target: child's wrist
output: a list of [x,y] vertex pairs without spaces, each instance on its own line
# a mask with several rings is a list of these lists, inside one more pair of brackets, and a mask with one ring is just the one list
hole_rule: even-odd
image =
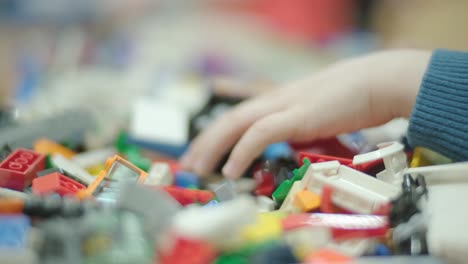
[[378,67],[376,79],[380,84],[376,83],[372,84],[372,95],[378,103],[388,114],[390,119],[400,117],[409,117],[414,106],[416,98],[418,94],[421,83],[431,55],[431,51],[409,50],[393,51],[383,52],[381,58],[377,59],[381,65]]

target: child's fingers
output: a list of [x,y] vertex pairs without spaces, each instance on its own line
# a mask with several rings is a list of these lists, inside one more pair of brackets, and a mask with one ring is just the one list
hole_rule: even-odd
[[254,123],[241,138],[234,148],[227,163],[223,168],[223,174],[227,177],[232,178],[236,178],[240,176],[254,159],[270,144],[276,142],[290,139],[294,137],[297,130],[301,124],[295,109],[283,111],[274,113],[263,118]]
[[182,159],[183,166],[194,171],[199,174],[205,174],[212,171],[221,158],[234,144],[241,136],[249,126],[257,120],[270,113],[276,111],[281,107],[281,100],[270,98],[272,97],[262,97],[243,103],[228,113],[219,118],[196,138],[192,143],[189,149]]

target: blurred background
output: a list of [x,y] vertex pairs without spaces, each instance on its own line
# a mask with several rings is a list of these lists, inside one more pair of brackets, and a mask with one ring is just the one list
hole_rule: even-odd
[[[94,124],[87,128],[84,142],[87,148],[101,147],[113,141],[121,130],[127,130],[132,137],[145,141],[183,145],[189,141],[189,123],[211,99],[214,93],[239,98],[255,94],[309,74],[336,60],[380,49],[393,48],[446,48],[466,50],[468,46],[468,35],[462,34],[458,28],[466,22],[465,18],[468,2],[461,0],[444,1],[426,0],[397,1],[331,0],[82,0],[0,0],[0,84],[3,127],[39,121],[65,113],[71,109],[87,112]],[[66,130],[66,126],[53,129]]]

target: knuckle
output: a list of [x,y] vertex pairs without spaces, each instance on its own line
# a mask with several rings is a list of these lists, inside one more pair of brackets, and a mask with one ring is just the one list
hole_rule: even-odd
[[245,118],[245,116],[240,108],[236,108],[226,113],[221,119],[222,120],[223,120],[230,123],[234,122],[238,122],[244,118]]
[[257,137],[261,138],[267,136],[265,135],[271,134],[272,130],[270,127],[270,122],[269,124],[268,120],[261,120],[254,123],[249,130],[250,130],[250,133]]

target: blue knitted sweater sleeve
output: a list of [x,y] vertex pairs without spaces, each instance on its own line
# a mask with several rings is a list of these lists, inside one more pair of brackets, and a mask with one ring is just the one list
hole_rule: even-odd
[[417,97],[414,109],[410,117],[408,132],[408,139],[411,146],[422,146],[433,150],[456,161],[468,160],[468,53],[462,52],[443,50],[437,50],[433,52],[430,62],[423,78],[419,93]]

